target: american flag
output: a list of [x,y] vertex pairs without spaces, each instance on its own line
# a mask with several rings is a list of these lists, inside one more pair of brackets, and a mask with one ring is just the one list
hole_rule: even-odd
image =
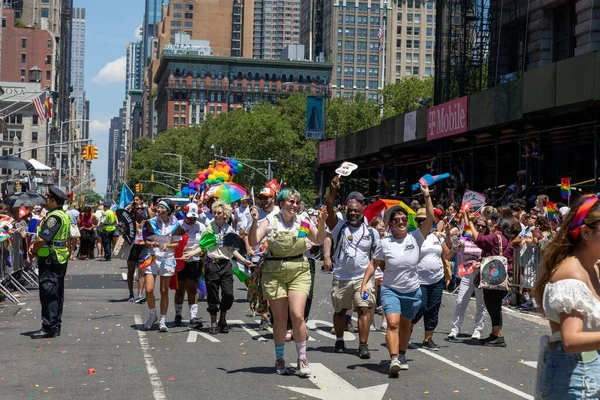
[[383,51],[383,45],[384,31],[384,27],[382,23],[378,32],[379,49],[379,53]]
[[51,118],[51,109],[50,94],[47,92],[43,92],[40,96],[36,97],[32,102],[38,115],[39,119],[43,121],[47,119]]

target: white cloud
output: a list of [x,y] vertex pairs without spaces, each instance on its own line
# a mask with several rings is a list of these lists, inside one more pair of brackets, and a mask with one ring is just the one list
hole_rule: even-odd
[[142,40],[142,24],[140,24],[134,31],[134,39],[135,41],[139,41]]
[[94,134],[108,134],[109,132],[108,133],[110,126],[110,122],[106,121],[107,122],[96,120],[92,120],[89,124],[89,128],[91,133]]
[[126,75],[126,57],[124,56],[117,59],[106,64],[91,81],[97,84],[110,83],[120,83],[125,81]]

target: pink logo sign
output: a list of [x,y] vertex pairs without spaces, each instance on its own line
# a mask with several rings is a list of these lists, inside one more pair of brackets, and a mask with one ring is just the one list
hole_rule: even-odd
[[318,163],[323,164],[332,162],[336,161],[336,138],[331,140],[325,141],[319,143],[319,150]]
[[427,140],[433,140],[466,132],[468,130],[467,107],[467,96],[454,100],[450,101],[434,107],[428,110],[428,127]]

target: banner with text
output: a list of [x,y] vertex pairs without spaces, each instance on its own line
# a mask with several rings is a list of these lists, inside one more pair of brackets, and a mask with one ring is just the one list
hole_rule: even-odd
[[434,107],[428,110],[427,127],[428,125],[427,140],[433,140],[462,133],[467,132],[468,128],[468,102],[466,96],[442,104]]
[[322,140],[325,136],[324,111],[324,100],[323,96],[308,96],[307,99],[306,133],[306,139]]
[[324,164],[334,162],[336,161],[336,138],[331,140],[325,141],[319,143],[319,147],[318,162],[320,164]]

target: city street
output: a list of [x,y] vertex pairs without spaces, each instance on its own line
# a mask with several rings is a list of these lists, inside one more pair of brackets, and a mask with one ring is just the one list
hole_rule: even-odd
[[[294,376],[277,376],[274,372],[274,350],[271,333],[257,330],[259,319],[249,315],[245,287],[236,280],[236,301],[229,317],[230,333],[210,336],[206,327],[201,332],[191,331],[186,327],[170,327],[168,333],[140,331],[148,313],[147,306],[126,302],[125,261],[72,261],[68,269],[62,336],[45,340],[32,340],[25,334],[40,328],[40,306],[36,290],[21,296],[22,305],[0,304],[0,399],[194,399],[199,398],[232,399],[256,398],[265,399],[416,399],[533,399],[539,336],[549,330],[541,318],[507,312],[504,319],[507,348],[485,348],[470,340],[473,319],[474,303],[470,304],[463,330],[465,334],[460,343],[445,342],[454,308],[454,296],[445,294],[438,329],[434,337],[441,350],[434,352],[421,349],[422,323],[414,329],[412,349],[407,353],[410,370],[402,371],[398,380],[387,377],[387,353],[383,332],[372,332],[369,341],[372,357],[369,361],[357,358],[358,334],[345,333],[349,353],[333,354],[334,337],[331,333],[332,308],[329,296],[332,276],[317,271],[313,306],[309,323],[311,334],[307,352],[312,371],[312,378],[304,380]],[[292,342],[286,345],[286,361],[295,364],[295,349]],[[199,314],[207,321],[206,303],[199,305]],[[172,298],[167,321],[169,326],[174,317]],[[189,316],[186,304],[183,314],[185,319]],[[375,316],[379,326],[381,317]]]

